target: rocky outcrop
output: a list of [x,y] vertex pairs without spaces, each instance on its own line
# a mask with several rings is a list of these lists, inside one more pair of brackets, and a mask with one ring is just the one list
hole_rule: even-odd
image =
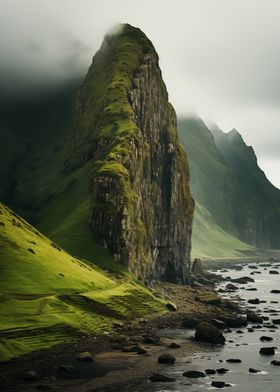
[[73,150],[72,166],[79,166],[88,161],[93,161],[93,168],[91,185],[92,193],[92,211],[89,219],[94,237],[114,254],[115,259],[124,265],[139,278],[156,279],[180,282],[186,281],[190,268],[191,237],[194,203],[189,190],[189,172],[186,154],[178,141],[175,112],[168,100],[168,96],[158,63],[158,56],[152,44],[142,31],[129,25],[122,25],[118,32],[107,36],[96,55],[79,92]]

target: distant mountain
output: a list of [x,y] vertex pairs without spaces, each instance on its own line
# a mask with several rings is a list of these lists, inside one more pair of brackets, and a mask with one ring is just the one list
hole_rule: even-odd
[[[222,255],[227,256],[250,251],[255,247],[260,248],[280,248],[280,191],[269,182],[262,171],[258,166],[256,157],[252,148],[247,146],[238,132],[234,130],[227,134],[215,127],[211,131],[199,117],[193,117],[185,119],[180,119],[178,123],[179,136],[188,154],[190,164],[191,180],[191,189],[198,206],[195,219],[193,241],[195,254]],[[203,237],[209,238],[209,234],[211,239],[206,246],[203,242]]]

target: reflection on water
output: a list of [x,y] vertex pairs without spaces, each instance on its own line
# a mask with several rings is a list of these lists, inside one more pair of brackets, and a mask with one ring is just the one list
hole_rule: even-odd
[[[261,356],[259,352],[260,348],[274,346],[280,348],[280,334],[279,329],[273,329],[263,326],[259,329],[254,329],[254,332],[248,332],[246,328],[241,329],[243,333],[239,333],[240,328],[232,329],[230,333],[225,333],[227,340],[225,347],[213,347],[201,344],[201,352],[190,356],[179,357],[173,366],[161,366],[161,373],[177,380],[172,383],[154,383],[146,381],[133,390],[140,392],[147,391],[154,392],[180,392],[184,391],[195,392],[200,392],[204,390],[219,390],[211,386],[212,381],[223,381],[231,384],[231,388],[224,388],[234,392],[276,392],[280,390],[280,367],[271,365],[271,359],[280,360],[280,352],[277,348],[275,356]],[[237,278],[243,276],[248,276],[255,271],[261,272],[252,276],[256,282],[245,285],[234,283],[241,289],[236,293],[227,293],[221,294],[225,298],[229,298],[244,304],[253,310],[259,310],[262,315],[270,318],[264,323],[270,323],[275,319],[280,318],[280,304],[280,294],[270,294],[271,289],[280,289],[280,274],[269,274],[269,270],[277,268],[259,266],[256,271],[244,265],[242,271],[231,270],[227,272],[217,272],[222,275]],[[218,369],[222,367],[230,370],[226,374],[220,375],[215,375],[193,380],[183,377],[183,372],[190,370]],[[166,337],[185,340],[195,331],[181,329],[175,330],[165,330],[161,333]],[[249,305],[247,300],[257,298],[266,302],[255,305]],[[261,342],[260,337],[264,335],[273,337],[273,342]],[[224,362],[230,358],[240,358],[243,363],[230,363]],[[249,373],[250,367],[261,371],[257,374]],[[258,291],[247,291],[246,289],[255,287]],[[221,289],[227,284],[220,284]]]

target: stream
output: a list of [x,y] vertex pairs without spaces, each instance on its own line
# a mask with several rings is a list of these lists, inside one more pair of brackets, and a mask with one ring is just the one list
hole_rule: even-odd
[[[242,264],[242,270],[229,269],[216,271],[220,276],[235,278],[250,276],[256,281],[245,284],[234,283],[239,289],[233,292],[220,293],[221,297],[236,301],[243,307],[254,310],[259,315],[269,318],[261,324],[250,324],[244,328],[233,329],[223,332],[227,340],[225,346],[213,346],[205,344],[200,344],[202,350],[192,355],[187,355],[177,359],[174,365],[161,365],[159,373],[174,378],[176,382],[155,382],[145,381],[136,388],[135,392],[156,392],[182,391],[197,392],[207,390],[219,390],[211,385],[213,381],[222,381],[230,385],[222,389],[237,392],[255,392],[259,391],[276,392],[280,390],[280,367],[271,365],[271,360],[280,360],[280,331],[277,325],[270,327],[274,320],[280,318],[280,294],[272,294],[271,290],[276,289],[280,290],[280,283],[279,264],[262,263]],[[217,374],[195,379],[187,378],[183,376],[184,371],[194,370],[203,371],[207,369],[218,369],[225,368],[229,370],[224,374]],[[195,330],[182,329],[170,330],[166,329],[161,332],[162,336],[185,341],[194,335]],[[259,351],[263,347],[273,347],[277,348],[274,355],[260,355]],[[269,342],[260,342],[260,336],[268,336],[274,339]],[[240,359],[242,363],[227,363],[226,359]],[[251,304],[247,301],[257,298],[262,302],[258,304]],[[229,282],[216,286],[221,292]],[[254,368],[260,372],[256,373],[249,373],[249,368]],[[276,271],[275,274],[268,273],[272,270]],[[253,292],[249,289],[258,289]]]

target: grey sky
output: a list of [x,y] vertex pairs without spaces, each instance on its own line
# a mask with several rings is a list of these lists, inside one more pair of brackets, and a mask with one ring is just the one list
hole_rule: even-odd
[[55,82],[72,77],[86,71],[91,62],[91,58],[100,45],[104,34],[114,25],[120,22],[128,22],[141,28],[153,42],[160,57],[160,63],[171,100],[179,115],[185,115],[195,110],[202,118],[214,120],[225,132],[235,127],[241,132],[246,142],[254,147],[261,165],[268,177],[276,186],[280,187],[280,38],[280,0],[101,0],[0,0],[0,48],[1,52],[0,79],[2,87],[4,82],[10,89],[39,84]]

